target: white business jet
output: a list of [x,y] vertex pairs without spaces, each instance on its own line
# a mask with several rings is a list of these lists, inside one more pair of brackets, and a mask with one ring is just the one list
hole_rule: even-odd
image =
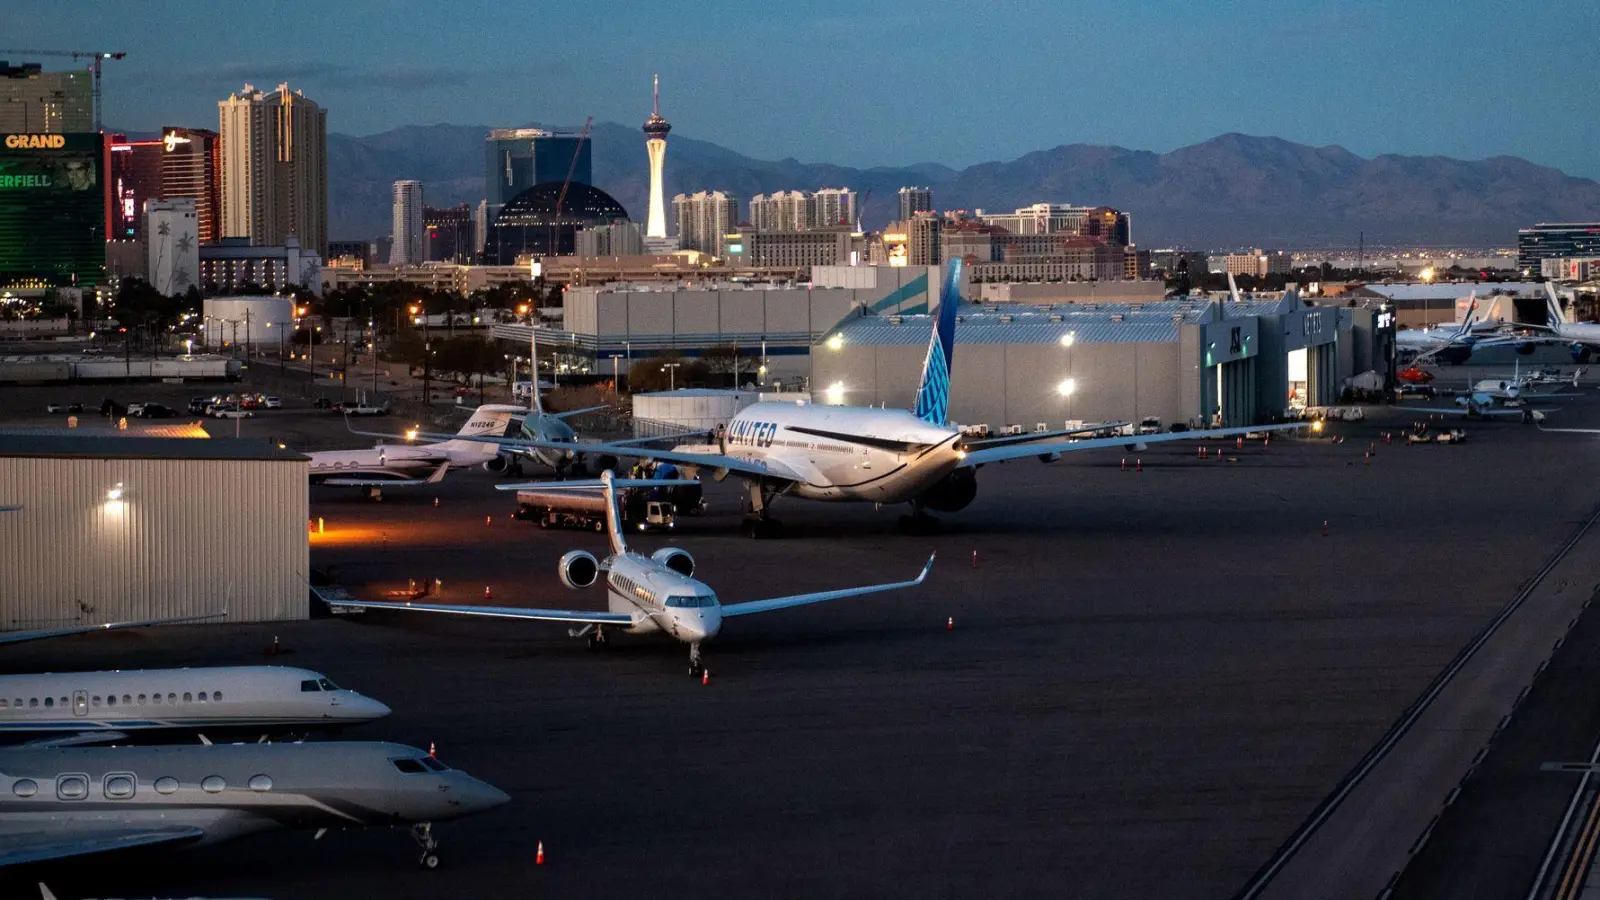
[[248,666],[0,675],[0,743],[65,746],[162,741],[180,737],[200,738],[243,737],[254,739],[339,730],[389,715],[388,706],[354,691],[339,688],[324,675],[305,669],[271,666]]
[[[616,495],[618,489],[641,487],[649,488],[697,483],[683,479],[616,479],[606,470],[598,481],[539,482],[540,490],[604,491],[612,553],[602,561],[583,549],[567,552],[560,560],[558,573],[563,585],[576,590],[592,586],[604,573],[608,611],[521,608],[460,605],[330,600],[332,606],[360,609],[387,609],[573,623],[582,627],[569,632],[575,637],[587,637],[592,648],[606,644],[608,630],[637,634],[660,632],[690,646],[689,669],[692,676],[704,672],[700,645],[718,635],[724,619],[820,602],[922,585],[934,562],[933,555],[916,578],[906,581],[796,595],[723,605],[709,586],[694,578],[694,558],[681,548],[665,547],[648,556],[627,548]],[[526,489],[531,485],[497,485],[500,490]]]
[[[910,504],[912,513],[900,519],[901,530],[919,534],[937,529],[937,521],[927,511],[956,512],[970,504],[977,495],[976,470],[982,465],[1032,457],[1049,463],[1064,453],[1110,448],[1141,448],[1150,444],[1303,428],[1307,423],[1215,429],[1140,436],[1073,440],[1063,433],[1004,437],[993,440],[971,440],[949,423],[948,412],[961,261],[949,263],[913,410],[767,402],[752,404],[730,420],[718,445],[660,450],[620,444],[593,444],[591,452],[672,462],[692,477],[703,467],[719,481],[732,473],[748,482],[751,514],[744,526],[752,538],[777,534],[780,525],[768,516],[771,501],[784,494],[810,500]],[[500,438],[502,446],[558,446]]]
[[449,469],[482,465],[496,458],[500,452],[494,445],[473,440],[479,437],[495,438],[506,434],[514,415],[525,412],[521,407],[501,404],[479,406],[456,435],[436,443],[417,445],[379,445],[369,449],[313,452],[307,454],[310,458],[310,483],[315,484],[369,488],[381,488],[439,483]]

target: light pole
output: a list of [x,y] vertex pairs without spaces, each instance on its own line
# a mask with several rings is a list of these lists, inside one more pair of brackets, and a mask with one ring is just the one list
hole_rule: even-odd
[[618,394],[620,390],[620,385],[618,369],[618,362],[622,355],[613,353],[609,355],[613,365],[613,391],[614,395]]
[[675,391],[675,371],[682,363],[669,363],[662,366],[662,371],[669,371],[669,391]]

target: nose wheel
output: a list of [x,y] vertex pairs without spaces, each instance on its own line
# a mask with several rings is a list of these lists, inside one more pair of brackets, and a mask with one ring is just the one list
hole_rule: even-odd
[[440,864],[440,859],[437,853],[438,843],[432,834],[432,823],[419,823],[411,826],[411,834],[418,844],[422,851],[419,860],[419,866],[424,869],[431,870],[438,868]]
[[690,644],[689,669],[689,674],[693,677],[700,677],[705,671],[700,649],[700,643],[697,641]]

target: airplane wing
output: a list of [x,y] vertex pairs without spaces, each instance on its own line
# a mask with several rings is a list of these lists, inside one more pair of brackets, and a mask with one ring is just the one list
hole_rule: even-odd
[[1092,433],[1110,428],[1121,428],[1129,423],[1120,421],[1086,425],[1079,428],[1014,435],[963,442],[969,451],[983,450],[997,447],[1057,439]]
[[1311,427],[1309,422],[1277,425],[1257,426],[1161,433],[1156,435],[1124,436],[1083,440],[1025,444],[981,449],[969,452],[959,467],[967,468],[1010,460],[1052,454],[1119,447],[1136,448],[1151,444],[1185,440],[1240,436],[1252,433],[1284,431]]
[[38,631],[17,631],[0,633],[0,644],[18,643],[79,634],[133,628],[197,622],[226,617],[227,613],[223,612],[205,615],[180,617],[152,620],[106,623],[96,625],[74,626]]
[[917,578],[912,580],[861,587],[789,596],[724,605],[720,609],[723,617],[732,617],[764,612],[831,600],[917,586],[923,583],[933,566],[936,554],[932,554]]
[[0,866],[14,865],[81,856],[147,846],[186,844],[195,842],[204,837],[205,831],[195,827],[173,826],[144,829],[107,827],[77,829],[69,834],[43,834],[7,835],[0,837]]
[[316,484],[330,486],[353,487],[400,487],[436,484],[442,481],[449,469],[449,462],[441,464],[427,479],[384,479],[378,478],[366,479],[354,477],[339,477],[324,479]]
[[1477,418],[1504,417],[1509,416],[1522,417],[1526,414],[1535,412],[1542,413],[1547,413],[1555,411],[1554,409],[1544,409],[1536,410],[1518,407],[1499,407],[1491,409],[1471,409],[1463,407],[1437,408],[1427,408],[1403,406],[1395,409],[1411,412],[1417,412],[1441,415],[1452,415]]
[[1594,434],[1600,434],[1600,428],[1546,428],[1540,424],[1539,430],[1548,432],[1567,433]]
[[592,407],[579,409],[561,413],[547,414],[559,419],[563,419],[610,408],[609,405],[601,405]]
[[324,599],[329,606],[353,609],[378,609],[416,611],[487,617],[607,625],[632,625],[634,617],[627,614],[590,611],[418,603],[414,602],[378,602],[349,599]]

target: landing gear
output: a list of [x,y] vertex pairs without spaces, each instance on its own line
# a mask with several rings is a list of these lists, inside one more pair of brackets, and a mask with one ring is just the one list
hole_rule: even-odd
[[593,632],[588,635],[587,640],[587,644],[589,649],[594,651],[607,649],[608,645],[608,638],[601,626],[595,626]]
[[690,643],[689,672],[691,677],[699,677],[705,672],[700,650],[700,641]]
[[760,480],[754,480],[749,483],[749,496],[750,512],[743,522],[742,529],[745,536],[755,539],[779,537],[782,533],[782,523],[769,517],[767,508],[772,500],[782,491],[769,486]]
[[439,844],[432,835],[432,823],[419,823],[411,826],[411,834],[422,850],[419,860],[419,864],[422,868],[430,870],[438,868],[440,864],[440,859],[436,852]]

